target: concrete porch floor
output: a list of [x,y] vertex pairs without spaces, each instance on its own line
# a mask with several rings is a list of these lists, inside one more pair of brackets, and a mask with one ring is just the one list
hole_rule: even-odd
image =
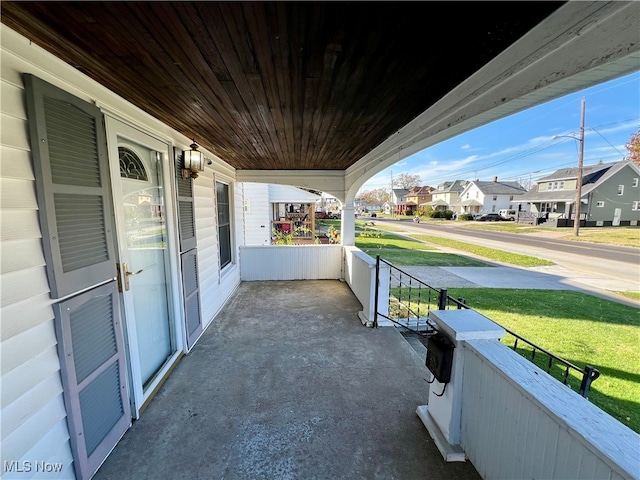
[[360,305],[346,284],[338,281],[275,281],[267,282],[244,282],[189,354],[183,358],[141,416],[123,438],[93,478],[97,480],[116,479],[332,479],[481,479],[470,463],[446,463],[416,413],[417,407],[426,403],[428,392],[424,361],[394,327],[373,329],[362,326],[357,316]]

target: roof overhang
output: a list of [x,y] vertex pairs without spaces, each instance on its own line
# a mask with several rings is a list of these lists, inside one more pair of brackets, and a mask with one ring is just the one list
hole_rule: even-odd
[[597,1],[539,2],[61,2],[2,1],[2,23],[189,139],[195,138],[201,149],[236,170],[238,180],[284,183],[327,191],[341,199],[351,196],[371,176],[418,151],[493,120],[638,69],[640,43],[637,30],[640,2]]

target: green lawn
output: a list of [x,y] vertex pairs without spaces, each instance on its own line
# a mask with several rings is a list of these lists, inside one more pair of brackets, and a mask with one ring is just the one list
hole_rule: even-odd
[[488,259],[510,264],[526,267],[553,265],[553,262],[535,257],[508,252],[502,250],[481,246],[437,236],[417,234],[410,234],[409,236],[423,241],[442,246],[475,254]]
[[622,296],[629,298],[633,300],[640,300],[640,292],[619,291],[614,292]]
[[407,230],[401,227],[387,224],[375,223],[377,222],[373,221],[375,228],[391,232],[403,232]]
[[356,239],[356,245],[369,255],[375,258],[378,255],[385,260],[397,266],[425,266],[444,267],[457,266],[462,267],[473,266],[490,266],[485,263],[477,260],[462,256],[448,253],[413,250],[404,250],[393,248],[381,250],[362,247]]
[[[581,368],[588,364],[598,369],[602,376],[593,382],[589,400],[640,434],[640,347],[640,309],[573,291],[555,291],[475,288],[471,289],[451,288],[448,293],[454,298],[463,297],[470,307],[551,352]],[[569,382],[576,392],[579,386],[579,379],[572,374]],[[513,346],[513,337],[507,336],[504,340],[509,346]],[[537,359],[546,366],[547,359],[542,354]]]
[[467,228],[498,231],[512,233],[522,233],[553,232],[560,235],[556,238],[563,240],[569,240],[583,242],[625,246],[640,248],[640,227],[583,227],[579,229],[579,237],[573,236],[573,228],[553,228],[520,224],[513,222],[475,222],[471,221],[463,222],[456,222],[456,226]]
[[596,227],[586,228],[584,227],[579,229],[579,236],[576,237],[571,234],[564,235],[560,238],[564,240],[572,240],[576,241],[632,247],[640,248],[640,228],[636,227]]
[[454,226],[470,229],[495,231],[511,233],[531,233],[551,231],[557,231],[557,228],[551,228],[538,226],[534,226],[529,224],[520,224],[513,222],[486,222],[464,221],[459,221],[454,223]]
[[377,248],[392,249],[423,250],[433,250],[435,248],[419,241],[405,238],[395,235],[378,232],[379,237],[366,237],[356,233],[356,246],[362,249],[373,249]]
[[[427,242],[434,245],[439,245],[454,249],[471,253],[485,258],[491,260],[526,267],[553,265],[553,262],[530,256],[513,253],[481,246],[437,236],[417,234],[407,234],[402,237],[393,234],[393,232],[402,232],[406,230],[395,226],[374,224],[375,230],[390,232],[390,233],[381,233],[381,239],[369,238],[364,239],[356,235],[356,246],[362,249],[377,248],[415,248],[423,250],[429,249],[430,247],[418,246],[420,242],[415,243],[403,244],[401,238],[411,237],[422,242]],[[410,265],[407,263],[401,263],[401,265]],[[414,265],[428,265],[424,263]]]

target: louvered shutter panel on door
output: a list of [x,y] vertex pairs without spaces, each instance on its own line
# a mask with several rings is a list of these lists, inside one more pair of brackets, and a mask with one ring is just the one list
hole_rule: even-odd
[[191,178],[183,179],[182,174],[182,152],[174,146],[174,163],[176,170],[176,178],[178,202],[178,215],[180,246],[180,253],[184,301],[185,323],[187,342],[187,348],[191,348],[202,332],[203,327],[200,306],[200,294],[197,267],[197,254],[195,228],[193,182]]
[[66,298],[53,305],[64,396],[75,470],[78,478],[90,478],[131,424],[129,398],[126,388],[126,365],[122,329],[119,320],[119,301],[115,278],[116,272],[112,220],[112,203],[103,117],[99,109],[36,77],[25,73],[24,78],[30,138],[46,267],[52,298]]
[[68,420],[77,476],[81,478],[90,478],[131,424],[131,415],[126,386],[123,337],[119,319],[117,289],[114,281],[54,305],[56,321],[56,331]]
[[29,74],[24,76],[30,134],[40,219],[48,277],[52,298],[61,298],[91,286],[101,284],[114,278],[116,274],[113,238],[111,196],[103,116],[99,109]]

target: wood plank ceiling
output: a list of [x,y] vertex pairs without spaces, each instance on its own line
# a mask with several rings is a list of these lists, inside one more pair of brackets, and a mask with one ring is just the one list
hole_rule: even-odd
[[465,80],[565,2],[482,2],[185,2],[59,2],[2,1],[2,22],[150,114],[199,143],[237,169],[346,169]]

